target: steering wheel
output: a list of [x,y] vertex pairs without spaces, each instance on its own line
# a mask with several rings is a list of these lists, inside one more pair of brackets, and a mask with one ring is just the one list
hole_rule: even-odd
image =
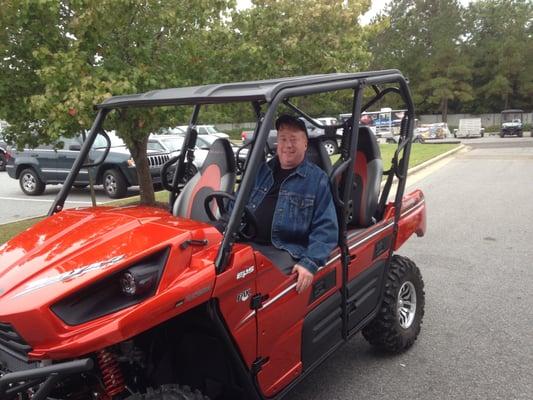
[[[206,196],[204,203],[204,208],[209,219],[214,222],[226,222],[225,217],[228,211],[227,207],[224,203],[224,199],[227,199],[231,201],[235,201],[235,196],[226,192],[216,191]],[[257,235],[258,227],[257,229],[258,224],[255,216],[251,210],[247,207],[245,207],[238,231],[238,236],[247,241],[251,240]],[[217,218],[213,213],[211,209],[210,204],[214,198],[218,207],[221,217]]]

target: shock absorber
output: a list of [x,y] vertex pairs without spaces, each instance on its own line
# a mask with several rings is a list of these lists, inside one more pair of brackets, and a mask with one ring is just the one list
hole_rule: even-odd
[[124,380],[119,364],[114,354],[107,349],[103,349],[97,353],[97,359],[101,372],[107,396],[110,398],[124,391],[125,387]]

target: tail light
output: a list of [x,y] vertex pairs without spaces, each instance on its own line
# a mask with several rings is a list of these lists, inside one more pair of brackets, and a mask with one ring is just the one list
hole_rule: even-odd
[[8,148],[5,153],[5,160],[6,164],[10,160],[14,158],[14,156],[9,148]]
[[242,131],[241,134],[241,139],[244,141],[246,137],[246,135],[245,131]]

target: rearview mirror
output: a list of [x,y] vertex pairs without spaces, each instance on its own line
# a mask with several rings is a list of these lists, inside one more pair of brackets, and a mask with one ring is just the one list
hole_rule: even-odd
[[73,144],[69,146],[69,150],[72,151],[80,151],[81,149],[81,145],[77,144]]

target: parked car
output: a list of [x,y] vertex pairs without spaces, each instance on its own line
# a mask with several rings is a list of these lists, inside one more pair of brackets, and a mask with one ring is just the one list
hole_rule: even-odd
[[510,109],[508,110],[503,110],[501,113],[501,122],[500,137],[504,137],[506,135],[515,135],[519,137],[523,137],[523,127],[522,123],[523,119],[523,110],[517,109]]
[[[11,178],[18,179],[22,190],[25,194],[33,196],[39,195],[44,192],[46,185],[53,184],[63,184],[79,153],[83,141],[81,135],[73,138],[63,138],[55,145],[43,145],[33,149],[28,148],[21,151],[14,149],[9,149],[10,157],[6,166],[7,172]],[[111,148],[104,162],[95,168],[84,169],[80,170],[75,182],[76,187],[83,187],[89,185],[89,172],[95,184],[102,184],[105,192],[110,198],[120,198],[126,195],[128,187],[138,185],[137,175],[134,162],[130,153],[120,138],[110,133]],[[160,168],[170,157],[169,153],[153,140],[148,142],[148,157],[153,183],[160,183]],[[103,136],[99,136],[93,145],[88,158],[92,162],[101,159],[105,152],[106,141]]]
[[[155,142],[159,144],[162,150],[170,154],[171,157],[178,156],[181,152],[185,136],[177,134],[178,135],[151,135],[149,140],[152,142]],[[200,169],[204,162],[208,152],[209,146],[206,145],[206,140],[200,137],[200,134],[197,139],[197,144],[196,148],[194,152],[194,165],[197,170]]]
[[[213,135],[213,136],[222,138],[229,139],[229,135],[225,133],[218,131],[214,125],[196,125],[195,127],[199,135]],[[187,125],[181,125],[177,127],[185,132],[187,132],[186,131],[188,127]]]
[[[316,138],[324,135],[325,131],[312,123],[305,119],[301,118],[304,122],[306,126],[308,133],[309,138]],[[322,144],[325,148],[329,156],[336,154],[338,151],[338,144],[336,140],[332,138],[329,138],[322,141]],[[269,147],[272,152],[277,148],[277,130],[273,129],[274,130],[270,130],[269,135],[267,141]],[[253,140],[254,130],[245,130],[241,132],[241,137],[245,146]],[[320,119],[316,119],[317,123],[321,125],[329,125],[327,124],[323,124]]]

